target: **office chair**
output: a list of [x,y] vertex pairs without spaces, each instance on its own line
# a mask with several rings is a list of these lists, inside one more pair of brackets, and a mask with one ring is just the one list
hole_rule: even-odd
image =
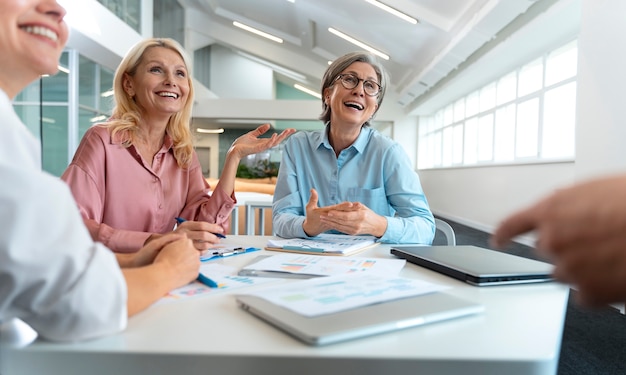
[[[433,245],[443,245],[456,246],[456,238],[455,233],[452,227],[445,221],[441,219],[435,218],[436,230],[435,234],[435,238],[433,241]],[[437,235],[439,231],[445,236],[445,241],[440,241]]]

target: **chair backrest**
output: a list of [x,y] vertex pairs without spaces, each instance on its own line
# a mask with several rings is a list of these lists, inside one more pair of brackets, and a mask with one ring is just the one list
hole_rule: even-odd
[[[452,227],[448,223],[441,219],[435,218],[436,232],[441,232],[445,236],[445,241],[444,245],[456,246],[456,238],[455,233]],[[432,244],[435,245],[435,240]],[[437,233],[435,237],[437,238]]]

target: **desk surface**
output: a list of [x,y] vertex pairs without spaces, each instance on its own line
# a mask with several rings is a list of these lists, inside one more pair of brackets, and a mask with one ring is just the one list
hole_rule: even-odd
[[[39,341],[20,349],[4,348],[0,361],[0,373],[4,375],[21,374],[171,374],[308,374],[339,373],[370,374],[510,374],[556,374],[569,287],[556,283],[507,286],[475,287],[412,264],[407,263],[400,275],[450,285],[449,293],[482,303],[485,307],[485,313],[323,347],[312,347],[302,343],[237,307],[233,294],[245,290],[241,289],[154,306],[130,319],[127,329],[122,333],[96,340],[71,344],[62,344]],[[270,237],[252,236],[230,236],[222,242],[262,248]],[[240,268],[260,253],[256,252],[217,261]],[[358,255],[391,258],[388,245],[380,245]],[[266,283],[252,288],[267,287]]]

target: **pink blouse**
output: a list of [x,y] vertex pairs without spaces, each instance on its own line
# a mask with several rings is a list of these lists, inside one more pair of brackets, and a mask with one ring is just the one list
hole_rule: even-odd
[[134,146],[124,148],[118,136],[113,140],[107,127],[95,125],[85,133],[71,163],[61,177],[70,187],[85,223],[95,241],[100,241],[115,252],[134,252],[141,248],[149,236],[154,233],[165,233],[173,230],[176,217],[219,224],[228,232],[230,215],[236,203],[235,195],[228,196],[221,188],[213,192],[204,178],[198,158],[195,152],[189,169],[181,169],[174,158],[171,138],[167,135],[163,145],[156,155],[152,165],[144,160]]

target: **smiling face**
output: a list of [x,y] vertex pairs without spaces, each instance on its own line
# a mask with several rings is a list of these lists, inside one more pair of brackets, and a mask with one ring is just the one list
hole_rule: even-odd
[[370,96],[365,93],[363,87],[363,80],[370,80],[378,83],[377,75],[374,69],[370,64],[363,62],[354,62],[340,73],[343,74],[349,73],[359,78],[359,83],[354,89],[346,89],[339,80],[335,81],[333,85],[325,89],[323,97],[327,102],[331,109],[331,124],[337,126],[347,125],[360,127],[373,116],[378,106],[376,96]]
[[187,68],[181,56],[174,50],[163,47],[152,47],[146,50],[133,75],[125,74],[123,86],[126,93],[133,98],[143,112],[144,117],[167,119],[173,114],[182,111],[188,99],[190,84]]
[[68,39],[68,28],[63,19],[66,11],[54,0],[1,0],[0,5],[0,53],[3,57],[0,67],[0,87],[12,98],[28,84],[43,74],[56,74],[59,58]]

